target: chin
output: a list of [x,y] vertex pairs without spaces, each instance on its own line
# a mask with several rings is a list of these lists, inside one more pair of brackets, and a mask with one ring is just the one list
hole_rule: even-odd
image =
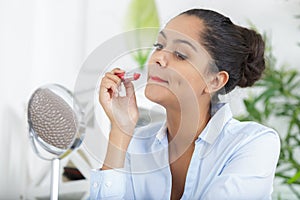
[[164,100],[165,99],[168,92],[165,92],[168,90],[164,87],[153,84],[147,84],[144,92],[146,97],[151,101],[160,104],[162,104]]
[[169,89],[164,86],[159,85],[155,84],[147,84],[144,92],[146,97],[147,98],[151,101],[160,105],[166,108],[171,106],[171,107],[175,105],[175,107],[179,105],[175,104],[178,103],[178,100],[174,94]]

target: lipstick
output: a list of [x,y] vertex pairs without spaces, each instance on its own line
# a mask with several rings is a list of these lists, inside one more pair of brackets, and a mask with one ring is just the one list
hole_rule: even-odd
[[138,80],[141,74],[140,73],[130,72],[126,72],[121,73],[117,73],[114,75],[117,75],[120,79],[121,77],[122,82],[133,81]]

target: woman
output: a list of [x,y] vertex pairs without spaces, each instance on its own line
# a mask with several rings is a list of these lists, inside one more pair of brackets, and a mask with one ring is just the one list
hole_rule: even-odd
[[133,85],[130,81],[123,83],[126,89],[126,97],[119,97],[118,90],[122,80],[115,74],[125,72],[120,69],[115,69],[105,75],[101,82],[99,100],[111,122],[111,129],[106,157],[102,168],[92,172],[91,199],[98,199],[221,199],[271,199],[272,185],[277,161],[279,156],[280,146],[279,137],[274,130],[253,122],[240,122],[232,118],[229,105],[218,102],[218,95],[230,92],[237,86],[244,87],[253,85],[255,81],[259,79],[265,67],[264,56],[264,43],[260,35],[253,31],[233,24],[230,19],[214,11],[199,9],[193,9],[182,13],[171,20],[159,34],[157,40],[154,51],[149,59],[148,68],[148,80],[145,91],[146,98],[161,105],[166,109],[166,121],[161,124],[157,124],[134,131],[138,118],[138,114]]

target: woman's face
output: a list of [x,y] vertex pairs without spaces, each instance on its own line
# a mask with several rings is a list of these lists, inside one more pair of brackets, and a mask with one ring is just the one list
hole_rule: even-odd
[[208,77],[210,76],[209,63],[211,62],[211,58],[205,49],[200,45],[200,33],[204,28],[201,20],[194,16],[180,15],[171,20],[162,31],[158,35],[157,41],[154,45],[155,49],[150,58],[148,64],[148,80],[145,92],[146,97],[151,100],[164,106],[177,106],[182,103],[189,103],[192,98],[199,102],[205,99],[207,101],[209,94],[207,88]]

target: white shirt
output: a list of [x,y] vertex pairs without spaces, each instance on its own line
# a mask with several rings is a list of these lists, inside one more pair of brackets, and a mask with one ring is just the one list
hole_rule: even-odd
[[[280,150],[280,139],[275,131],[257,123],[253,122],[241,122],[233,119],[229,105],[225,104],[213,116],[205,128],[201,133],[195,143],[195,147],[188,170],[183,195],[181,199],[195,199],[212,200],[235,199],[242,200],[271,199],[273,181]],[[162,124],[155,124],[150,127],[145,127],[137,130],[129,146],[124,169],[104,170],[92,170],[91,179],[90,199],[170,199],[172,180],[169,164],[168,153],[168,141],[166,127],[166,123]]]

